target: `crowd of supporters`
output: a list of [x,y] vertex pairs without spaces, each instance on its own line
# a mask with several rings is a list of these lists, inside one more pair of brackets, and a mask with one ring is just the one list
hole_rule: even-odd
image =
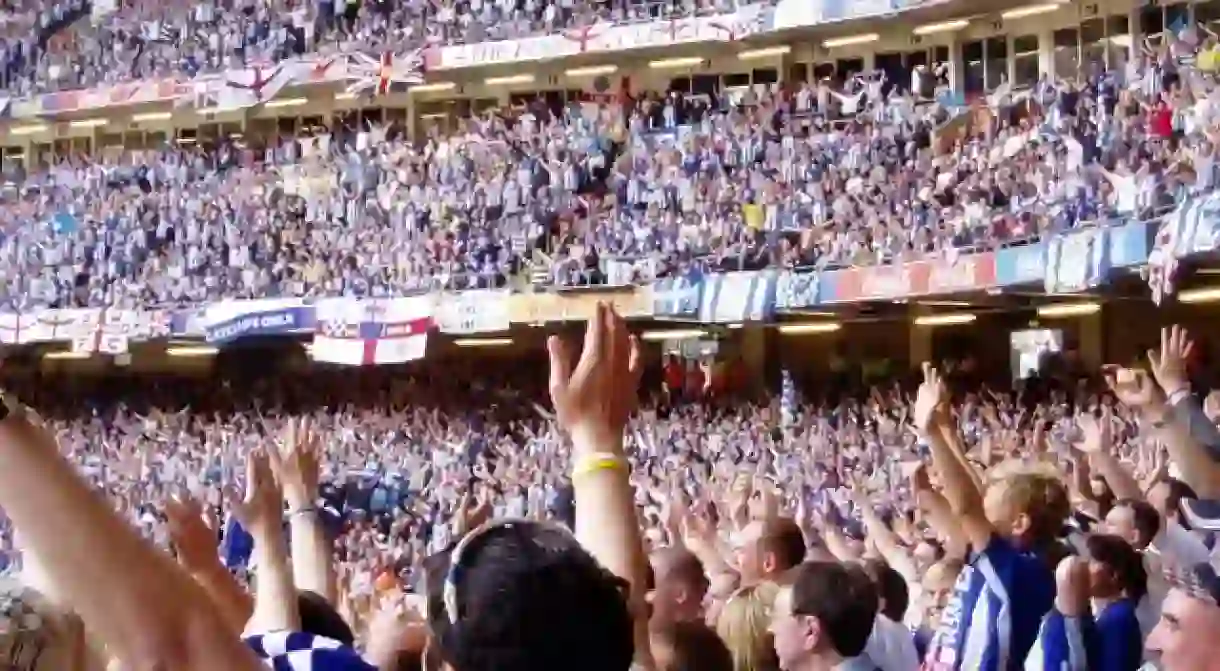
[[[600,305],[580,346],[553,337],[537,360],[432,374],[424,367],[152,383],[7,377],[0,421],[0,666],[27,669],[437,669],[462,671],[680,669],[892,671],[1029,669],[1210,671],[1220,668],[1220,563],[1212,553],[1220,523],[1220,395],[1198,385],[1186,331],[1170,327],[1145,363],[1011,390],[926,363],[912,381],[788,395],[723,387],[707,376],[646,374],[638,344],[619,315]],[[1085,225],[1157,216],[1188,195],[1216,188],[1215,81],[1181,54],[1208,43],[1189,31],[1133,54],[1126,65],[1014,90],[1006,85],[969,108],[948,105],[932,74],[894,82],[877,73],[700,96],[645,92],[557,107],[538,103],[463,120],[460,133],[409,139],[396,127],[335,128],[258,147],[166,148],[110,159],[75,157],[26,169],[0,190],[0,291],[7,307],[192,305],[228,297],[394,295],[428,289],[503,286],[524,274],[555,284],[629,283],[689,269],[862,266],[991,248]],[[393,46],[523,35],[591,22],[721,11],[719,3],[542,3],[323,4],[297,8],[261,4],[11,7],[39,30],[12,34],[4,59],[15,92],[223,66],[235,60],[277,58],[350,40]],[[67,42],[80,58],[58,61]]]
[[666,387],[641,370],[639,346],[616,314],[601,308],[582,346],[551,339],[548,376],[537,374],[543,354],[488,375],[487,369],[320,371],[269,380],[248,375],[192,384],[11,378],[6,386],[31,401],[27,409],[9,396],[0,428],[0,498],[4,521],[4,663],[32,654],[53,669],[132,668],[257,668],[255,657],[291,669],[436,668],[439,661],[459,670],[567,668],[575,658],[596,668],[729,669],[1123,669],[1208,670],[1216,664],[1220,585],[1212,550],[1220,482],[1220,394],[1201,389],[1188,334],[1171,327],[1141,368],[1110,367],[1084,378],[1035,378],[1017,392],[983,384],[967,362],[923,369],[904,381],[847,384],[828,395],[814,388],[793,400],[718,384]]
[[937,90],[918,91],[878,73],[831,81],[750,87],[714,97],[637,92],[631,97],[550,107],[542,102],[465,119],[455,134],[432,133],[409,142],[401,129],[370,124],[272,141],[267,147],[164,148],[111,159],[71,157],[30,169],[1,193],[0,290],[12,306],[182,305],[225,297],[391,295],[424,289],[501,286],[522,272],[562,285],[638,281],[696,266],[721,269],[872,264],[1002,245],[1093,223],[1154,216],[1188,195],[1215,187],[1214,80],[1199,69],[1179,65],[1168,46],[1137,57],[1125,68],[1058,81],[1044,79],[1026,91],[1000,87],[983,103],[960,109],[935,102]]
[[559,33],[602,23],[618,24],[728,13],[747,3],[734,0],[604,0],[587,4],[561,0],[367,2],[326,0],[311,2],[253,0],[210,2],[127,0],[78,0],[48,4],[19,2],[10,7],[0,45],[4,89],[23,95],[158,77],[192,76],[312,54],[355,50],[404,52],[428,46],[467,44]]

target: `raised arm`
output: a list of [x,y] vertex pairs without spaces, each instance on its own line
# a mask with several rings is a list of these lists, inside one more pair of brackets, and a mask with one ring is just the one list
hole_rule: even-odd
[[272,451],[270,460],[273,470],[283,489],[284,501],[288,507],[292,570],[295,587],[299,590],[311,591],[323,597],[332,605],[337,603],[338,589],[332,558],[333,554],[318,516],[319,456],[321,438],[306,418],[291,421],[285,434],[283,454]]
[[946,425],[951,421],[944,409],[948,396],[938,372],[931,364],[925,362],[923,366],[924,380],[917,393],[914,410],[914,419],[916,429],[929,446],[932,456],[932,463],[940,475],[944,497],[975,552],[980,551],[986,547],[994,533],[994,529],[983,512],[983,498],[964,457],[957,452],[946,438],[946,431],[954,430]]
[[7,399],[0,422],[0,505],[20,532],[25,546],[38,555],[42,567],[66,604],[81,616],[88,630],[126,667],[189,670],[231,669],[244,671],[262,669],[254,654],[235,636],[203,589],[167,556],[142,539],[77,473],[59,453],[52,437],[28,417],[25,409]]
[[217,535],[204,521],[199,504],[195,501],[173,499],[166,503],[165,510],[170,536],[180,564],[187,571],[200,583],[219,609],[225,621],[235,636],[242,632],[253,610],[253,600],[250,595],[236,580],[221,562],[217,547]]
[[300,615],[282,527],[282,493],[272,471],[267,454],[253,453],[248,457],[246,475],[246,498],[236,510],[240,521],[249,531],[254,540],[254,555],[257,583],[253,613],[246,627],[246,633],[255,634],[277,631],[297,631],[300,627]]
[[641,366],[638,340],[629,333],[622,317],[600,302],[593,318],[589,320],[580,357],[573,369],[569,353],[562,340],[553,336],[547,341],[550,358],[550,392],[559,422],[572,439],[572,475],[576,513],[576,536],[583,546],[608,569],[631,584],[630,603],[636,618],[636,659],[650,669],[653,664],[649,644],[645,597],[647,564],[629,477],[629,463],[624,452],[624,427],[635,408]]
[[1080,415],[1077,421],[1085,437],[1080,447],[1086,453],[1091,466],[1096,468],[1117,499],[1143,500],[1143,492],[1133,475],[1112,453],[1112,443],[1110,426],[1111,420],[1109,415],[1097,418],[1087,415]]

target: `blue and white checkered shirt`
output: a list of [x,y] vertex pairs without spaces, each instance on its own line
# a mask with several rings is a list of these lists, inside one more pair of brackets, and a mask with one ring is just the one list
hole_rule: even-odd
[[377,671],[375,667],[363,660],[355,650],[335,640],[302,632],[279,631],[245,637],[245,641],[268,666],[276,671]]

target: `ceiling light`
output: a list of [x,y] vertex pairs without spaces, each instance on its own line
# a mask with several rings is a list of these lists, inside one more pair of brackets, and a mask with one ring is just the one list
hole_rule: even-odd
[[335,94],[334,99],[337,101],[353,100],[358,96],[352,92],[343,91]]
[[27,126],[17,126],[9,129],[8,134],[16,136],[36,134],[47,131],[48,127],[44,125],[29,125]]
[[569,77],[589,77],[607,75],[617,72],[618,68],[616,65],[602,65],[600,66],[593,66],[573,68],[565,71],[565,75]]
[[172,112],[151,112],[149,113],[142,113],[133,115],[131,118],[133,122],[145,122],[169,120],[172,116]]
[[777,328],[779,333],[787,335],[801,335],[806,334],[829,333],[839,331],[843,326],[837,322],[811,322],[809,323],[781,324]]
[[672,340],[695,339],[707,336],[707,332],[700,329],[675,329],[671,330],[644,331],[639,337],[645,341],[663,341]]
[[1101,310],[1101,305],[1098,303],[1068,303],[1066,304],[1061,304],[1042,306],[1037,309],[1037,316],[1044,318],[1070,317],[1094,314]]
[[779,46],[769,47],[743,51],[737,54],[738,60],[748,60],[768,58],[785,55],[791,52],[791,47],[787,45],[781,45]]
[[109,119],[98,118],[93,119],[76,120],[68,122],[71,128],[94,128],[104,126],[109,123]]
[[1177,297],[1179,302],[1188,304],[1213,302],[1220,301],[1220,288],[1208,288],[1192,289],[1179,292]]
[[913,321],[916,326],[940,326],[968,324],[976,321],[976,315],[971,313],[949,313],[937,315],[926,315],[918,317]]
[[434,82],[432,83],[427,83],[414,85],[409,88],[408,92],[413,93],[436,92],[447,91],[456,88],[455,82]]
[[308,98],[286,98],[288,99],[272,100],[263,104],[263,107],[267,109],[284,108],[304,105],[308,103]]
[[523,84],[532,83],[535,79],[532,74],[515,75],[498,77],[492,77],[485,79],[484,83],[489,86],[504,85]]
[[834,48],[878,41],[881,37],[876,33],[869,33],[857,35],[830,39],[823,41],[824,48]]
[[182,347],[170,347],[166,349],[166,355],[173,357],[204,357],[217,355],[218,351],[217,347],[207,346],[186,346]]
[[64,351],[54,351],[43,354],[41,358],[48,360],[75,360],[88,359],[93,355],[89,352],[79,352],[68,350]]
[[504,337],[502,338],[462,338],[453,340],[453,344],[460,347],[495,347],[512,345],[513,341],[512,338]]
[[1062,5],[1055,3],[1042,4],[1010,9],[1005,11],[1000,14],[1001,18],[1009,20],[1018,19],[1057,11]]
[[652,61],[648,64],[651,69],[664,69],[687,68],[702,65],[706,60],[701,57],[684,57],[682,58],[674,58]]
[[969,21],[963,19],[923,25],[914,28],[912,32],[916,35],[927,35],[960,30],[969,25]]

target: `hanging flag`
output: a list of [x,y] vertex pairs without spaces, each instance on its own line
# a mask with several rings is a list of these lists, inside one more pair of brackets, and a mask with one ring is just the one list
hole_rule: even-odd
[[392,51],[384,51],[378,60],[360,52],[351,54],[349,72],[354,80],[347,88],[348,93],[369,93],[373,95],[385,95],[389,93],[393,83],[416,84],[423,82],[423,61],[422,50],[418,49],[398,58]]
[[215,94],[217,111],[229,111],[242,109],[267,102],[273,98],[282,90],[296,80],[298,71],[309,66],[296,63],[282,63],[274,66],[256,66],[227,73],[220,88]]
[[434,300],[430,295],[387,299],[336,299],[324,300],[316,304],[316,331],[312,346],[311,355],[314,361],[347,365],[370,365],[404,363],[422,358],[425,352],[428,331],[432,328]]
[[781,420],[784,427],[794,426],[797,422],[797,403],[795,383],[789,370],[783,369],[782,373],[781,392],[780,398],[781,408]]

